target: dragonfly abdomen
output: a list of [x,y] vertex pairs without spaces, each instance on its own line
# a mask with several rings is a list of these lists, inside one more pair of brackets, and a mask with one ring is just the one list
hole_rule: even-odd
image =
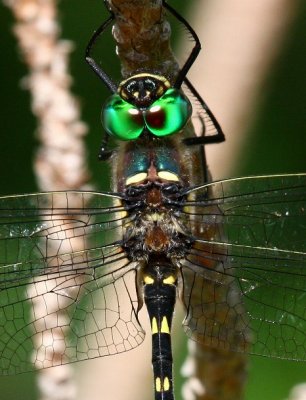
[[144,291],[144,299],[148,312],[151,324],[152,340],[152,362],[154,377],[155,400],[174,400],[173,393],[173,385],[172,366],[173,362],[171,344],[171,329],[172,321],[176,299],[177,285],[177,272],[173,265],[165,262],[164,264],[149,262],[145,269],[143,277]]

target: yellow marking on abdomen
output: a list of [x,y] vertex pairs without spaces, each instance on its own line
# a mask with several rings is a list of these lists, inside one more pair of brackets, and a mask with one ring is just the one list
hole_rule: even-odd
[[152,335],[158,333],[158,328],[157,321],[155,317],[153,317],[152,322],[152,329],[151,327],[152,331]]
[[161,380],[158,376],[158,378],[156,378],[155,383],[155,388],[157,392],[161,392]]
[[165,333],[170,334],[170,330],[166,316],[164,316],[162,320],[161,327],[161,333]]
[[148,275],[145,275],[144,278],[144,283],[147,284],[152,284],[154,283],[154,279]]
[[164,378],[163,389],[164,391],[168,391],[170,388],[170,382],[168,377],[166,377]]
[[174,284],[175,282],[175,277],[172,275],[168,276],[167,278],[163,279],[163,283],[166,284]]

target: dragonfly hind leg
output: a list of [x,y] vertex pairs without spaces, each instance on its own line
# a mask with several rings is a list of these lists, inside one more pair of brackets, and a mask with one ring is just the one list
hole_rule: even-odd
[[185,138],[183,141],[186,145],[190,146],[195,145],[203,145],[211,143],[219,143],[225,141],[225,137],[221,127],[213,114],[203,99],[188,79],[189,78],[185,78],[184,83],[192,94],[197,100],[210,120],[213,125],[215,130],[215,134],[206,136],[206,126],[204,118],[205,117],[199,116],[202,127],[201,135],[189,138]]

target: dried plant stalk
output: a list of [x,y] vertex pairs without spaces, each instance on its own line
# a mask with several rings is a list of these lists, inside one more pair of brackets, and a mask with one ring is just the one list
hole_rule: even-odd
[[[68,72],[68,56],[72,49],[72,43],[66,40],[59,40],[60,28],[57,21],[57,0],[5,0],[6,5],[10,7],[16,19],[14,30],[23,57],[29,69],[29,74],[23,81],[24,86],[29,89],[32,95],[32,110],[37,119],[38,128],[37,133],[40,144],[34,163],[39,189],[43,191],[57,190],[86,189],[89,175],[85,160],[86,153],[84,147],[83,138],[87,130],[85,125],[80,119],[80,108],[77,100],[70,92],[71,78]],[[39,376],[39,385],[41,392],[41,400],[71,400],[75,398],[76,390],[71,367],[68,365],[42,370]],[[42,315],[44,309],[56,311],[58,305],[48,303],[48,297],[40,296],[33,305],[33,314]],[[81,240],[74,242],[74,251],[82,250],[84,244]],[[60,348],[53,350],[52,355],[48,354],[53,360],[60,358]],[[54,332],[46,330],[44,335],[45,339],[50,335],[50,340],[54,339]],[[35,283],[29,288],[30,292],[38,289],[39,283]],[[37,321],[35,328],[38,333],[43,329]],[[49,315],[45,315],[40,322],[47,321]],[[83,204],[74,204],[73,207],[81,207]],[[40,347],[42,343],[38,342],[35,346]],[[51,207],[59,207],[58,203]],[[59,329],[60,335],[65,333]],[[48,251],[52,253],[51,247]]]

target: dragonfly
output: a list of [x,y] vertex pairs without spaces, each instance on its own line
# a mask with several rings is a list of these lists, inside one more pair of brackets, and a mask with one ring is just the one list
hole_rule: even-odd
[[[109,18],[93,35],[86,50],[86,60],[112,93],[101,111],[105,133],[98,158],[110,161],[113,169],[113,187],[111,192],[68,191],[6,196],[0,198],[0,371],[4,374],[13,374],[126,352],[140,345],[146,335],[137,316],[145,305],[151,325],[155,400],[174,400],[172,368],[171,332],[174,309],[177,302],[182,301],[186,311],[183,328],[188,337],[203,345],[221,349],[295,360],[305,360],[306,322],[305,318],[306,300],[305,286],[306,250],[306,174],[277,175],[239,178],[210,182],[205,159],[205,144],[223,142],[224,136],[219,124],[206,104],[186,76],[200,49],[199,39],[187,21],[164,1],[162,6],[189,30],[196,43],[177,76],[170,78],[154,71],[139,71],[116,85],[91,55],[94,44],[116,17],[112,11]],[[194,135],[190,122],[193,116],[201,121],[202,131],[199,137]],[[119,144],[114,150],[109,147],[110,137]],[[191,106],[190,98],[197,104],[197,111]]]

